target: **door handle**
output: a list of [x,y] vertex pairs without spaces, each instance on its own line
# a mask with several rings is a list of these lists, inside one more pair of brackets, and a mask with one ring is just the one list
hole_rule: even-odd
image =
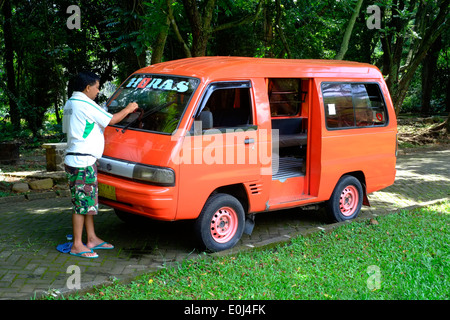
[[253,144],[254,143],[254,139],[252,138],[246,138],[244,141],[245,144]]

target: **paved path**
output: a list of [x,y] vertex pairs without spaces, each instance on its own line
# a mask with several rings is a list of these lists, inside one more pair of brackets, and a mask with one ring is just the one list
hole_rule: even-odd
[[[19,200],[0,203],[0,299],[28,299],[57,291],[64,293],[70,292],[67,285],[72,272],[68,267],[75,266],[79,267],[82,290],[117,279],[127,280],[143,272],[155,271],[173,263],[198,256],[193,239],[192,226],[191,222],[169,222],[145,221],[136,225],[123,224],[108,207],[102,207],[96,219],[97,234],[115,245],[117,249],[99,251],[100,258],[94,260],[82,259],[57,252],[56,245],[67,242],[65,235],[71,233],[71,218],[70,199],[65,197],[51,199]],[[363,209],[362,218],[385,214],[393,210],[422,204],[429,201],[450,198],[450,150],[439,150],[399,156],[397,167],[398,171],[395,185],[369,196],[372,207]],[[293,236],[333,227],[333,225],[326,225],[322,211],[305,211],[297,209],[268,213],[263,213],[256,216],[256,226],[251,236],[244,236],[240,244],[231,251],[247,250],[253,247],[285,241]]]

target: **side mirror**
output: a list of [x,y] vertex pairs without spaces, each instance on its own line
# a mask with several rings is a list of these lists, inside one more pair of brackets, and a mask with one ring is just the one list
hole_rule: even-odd
[[202,122],[202,130],[207,130],[212,128],[213,126],[213,117],[212,112],[208,111],[201,111],[201,112],[198,118],[197,119]]
[[109,105],[109,107],[116,108],[114,107],[118,107],[118,102],[116,100],[112,100]]

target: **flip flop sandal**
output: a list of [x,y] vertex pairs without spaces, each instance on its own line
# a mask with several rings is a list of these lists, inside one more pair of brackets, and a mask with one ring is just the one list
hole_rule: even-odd
[[114,249],[114,247],[112,244],[111,247],[104,247],[105,244],[110,244],[106,242],[102,242],[104,243],[101,243],[96,246],[91,248],[93,250],[109,250]]
[[88,256],[82,255],[88,253],[93,253],[93,250],[89,250],[91,251],[84,251],[79,253],[75,253],[69,252],[69,254],[75,256],[85,258],[91,259],[100,257],[96,254],[95,256]]

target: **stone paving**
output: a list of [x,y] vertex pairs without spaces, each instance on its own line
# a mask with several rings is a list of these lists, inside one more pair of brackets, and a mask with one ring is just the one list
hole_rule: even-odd
[[[29,200],[24,197],[16,197],[0,202],[0,299],[28,299],[39,298],[44,294],[60,293],[65,294],[72,292],[68,285],[74,266],[80,271],[81,290],[88,290],[94,286],[109,283],[115,279],[127,281],[141,273],[155,271],[186,259],[193,259],[202,254],[196,248],[192,230],[192,223],[184,221],[174,222],[162,222],[145,220],[133,225],[125,224],[118,219],[109,207],[101,207],[100,214],[95,218],[98,235],[114,244],[116,249],[99,251],[100,258],[91,260],[78,258],[58,252],[55,246],[67,242],[66,235],[72,233],[70,199],[63,194],[58,197],[52,193]],[[394,185],[369,196],[372,207],[363,209],[360,219],[386,214],[395,210],[417,206],[431,202],[450,198],[450,149],[422,151],[398,156],[397,177]],[[286,241],[291,237],[334,227],[339,224],[327,225],[323,211],[293,209],[257,214],[255,227],[251,236],[244,235],[238,246],[226,252],[218,253],[221,255]]]

